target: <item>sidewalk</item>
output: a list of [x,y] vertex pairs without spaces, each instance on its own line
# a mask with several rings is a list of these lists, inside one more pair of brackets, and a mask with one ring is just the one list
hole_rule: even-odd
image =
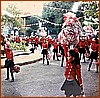
[[[33,53],[32,53],[29,51],[26,52],[22,50],[15,50],[13,51],[14,57],[14,64],[16,65],[20,65],[20,66],[33,63],[38,61],[42,60],[42,55],[40,50],[38,49],[33,51],[35,52]],[[5,60],[6,59],[5,54],[3,57],[2,55],[1,62],[1,68],[4,68]]]

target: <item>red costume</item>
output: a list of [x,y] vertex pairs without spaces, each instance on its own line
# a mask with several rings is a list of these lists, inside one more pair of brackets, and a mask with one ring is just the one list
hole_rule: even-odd
[[48,44],[46,43],[42,43],[43,50],[44,49],[48,49]]
[[78,44],[79,47],[81,48],[85,48],[85,42],[80,40]]
[[11,82],[14,82],[13,70],[14,62],[12,61],[14,61],[13,57],[13,53],[10,47],[10,45],[6,44],[5,50],[6,54],[6,58],[7,58],[5,61],[5,67],[7,67],[7,78],[4,80],[8,80],[9,78],[9,69],[10,67],[10,71],[12,79]]
[[26,38],[25,40],[27,45],[29,42],[29,38]]
[[21,41],[19,36],[17,37],[16,38],[16,43],[20,43]]
[[43,59],[43,63],[44,65],[44,60],[46,59],[44,59],[46,55],[47,63],[47,65],[49,65],[48,56],[47,58],[48,50],[48,43],[44,42],[43,44],[42,42],[43,51],[42,49]]
[[64,51],[64,55],[65,55],[67,61],[68,53],[67,55],[68,49],[68,48],[67,44],[63,44]]
[[66,69],[64,74],[67,80],[68,79],[77,79],[79,84],[81,85],[79,86],[82,86],[82,82],[81,73],[81,66],[80,65],[76,65],[76,69],[75,67],[74,69],[72,64],[68,62],[67,64],[66,62]]
[[97,45],[94,41],[93,43],[92,41],[91,48],[93,51],[98,51],[98,43]]
[[33,42],[33,37],[29,37],[31,38],[29,39],[32,44]]
[[90,46],[92,42],[92,38],[89,38],[88,41],[88,42]]
[[6,55],[7,60],[13,60],[13,53],[10,47],[10,45],[6,44],[6,48],[5,46],[4,48]]
[[89,46],[89,45],[88,41],[85,41],[85,46]]
[[52,39],[49,39],[48,42],[49,44],[53,44],[53,43]]
[[58,51],[58,44],[56,43],[54,43],[54,49],[57,49]]
[[35,42],[37,46],[38,43],[38,39],[39,38],[35,37]]
[[44,38],[43,37],[40,39],[40,43],[43,43],[44,42]]

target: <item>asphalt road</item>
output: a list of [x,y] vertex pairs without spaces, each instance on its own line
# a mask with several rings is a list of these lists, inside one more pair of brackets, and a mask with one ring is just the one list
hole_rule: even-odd
[[[55,61],[51,60],[50,63],[50,65],[46,65],[46,62],[43,66],[42,61],[41,61],[27,65],[23,66],[21,66],[21,72],[13,74],[15,75],[15,82],[13,82],[5,81],[6,75],[6,69],[1,69],[2,79],[1,77],[2,85],[1,83],[2,91],[2,96],[19,96],[26,97],[24,96],[30,97],[34,96],[41,97],[39,96],[46,97],[53,96],[55,97],[60,96],[65,97],[64,92],[60,90],[60,88],[63,83],[65,79],[64,75],[65,67],[60,67],[60,61]],[[86,97],[87,96],[98,96],[99,94],[99,86],[98,88],[99,82],[99,74],[97,73],[95,73],[95,65],[92,66],[91,71],[88,72],[87,69],[88,65],[88,61],[87,63],[81,63],[82,67],[82,74],[84,89]]]

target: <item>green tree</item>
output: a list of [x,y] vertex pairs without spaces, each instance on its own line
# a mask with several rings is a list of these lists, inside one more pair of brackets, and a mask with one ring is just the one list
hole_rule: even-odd
[[38,23],[39,19],[38,20],[39,16],[34,15],[36,16],[27,17],[26,20],[26,25],[30,25],[30,26],[26,31],[26,35],[30,36],[32,32],[33,32],[33,33],[35,36],[37,29],[38,31],[39,25]]
[[[81,21],[82,26],[89,25],[90,25],[95,29],[97,29],[99,24],[99,22],[95,20],[100,20],[98,19],[99,17],[99,4],[95,1],[91,1],[90,3],[88,2],[83,2],[80,6],[76,14],[76,15],[79,19],[80,23]],[[84,21],[88,23],[89,24],[85,24]]]
[[42,15],[42,18],[49,21],[49,22],[56,23],[54,24],[46,23],[47,28],[53,33],[54,31],[56,35],[59,31],[60,33],[61,25],[54,25],[57,24],[62,24],[64,22],[63,19],[63,14],[67,12],[67,11],[71,11],[71,9],[73,5],[74,2],[70,2],[66,1],[67,2],[61,1],[53,1],[47,4],[44,4]]
[[24,29],[22,28],[23,24],[23,19],[20,17],[21,11],[18,10],[15,5],[11,4],[7,6],[9,7],[6,8],[6,12],[7,12],[12,16],[6,15],[8,14],[2,15],[1,21],[2,19],[2,25],[6,25],[10,27],[8,28],[11,28],[13,31],[14,27],[15,27],[19,28],[21,32],[22,31],[23,33]]
[[72,7],[74,2],[70,2],[66,1],[68,2],[58,1],[54,1],[47,4],[44,4],[43,10],[42,17],[43,18],[55,23],[62,24],[63,22],[63,14],[66,13],[66,12],[71,10],[71,6]]

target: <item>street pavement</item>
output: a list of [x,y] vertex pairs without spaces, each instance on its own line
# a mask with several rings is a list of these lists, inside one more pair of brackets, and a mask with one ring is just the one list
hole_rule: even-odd
[[[65,69],[65,65],[64,67],[60,67],[60,61],[53,61],[51,57],[50,64],[51,65],[47,65],[45,61],[45,64],[42,64],[42,60],[34,63],[34,62],[30,64],[26,64],[25,66],[19,66],[21,67],[21,71],[18,73],[16,73],[14,74],[15,78],[15,82],[5,81],[6,75],[6,68],[1,69],[1,73],[2,77],[1,79],[2,95],[3,97],[8,96],[14,96],[31,97],[35,96],[38,97],[47,97],[52,96],[57,97],[62,96],[60,97],[65,97],[65,96],[64,92],[60,90],[61,86],[63,83],[65,79],[64,73]],[[83,64],[81,60],[82,72],[82,80],[83,78],[84,91],[86,96],[98,96],[99,94],[99,74],[94,72],[96,71],[96,67],[95,69],[95,63],[93,63],[91,70],[92,71],[87,71],[87,69],[89,62]],[[36,55],[38,51],[34,51],[36,52],[35,55]],[[41,53],[42,52],[38,53],[41,54]]]

